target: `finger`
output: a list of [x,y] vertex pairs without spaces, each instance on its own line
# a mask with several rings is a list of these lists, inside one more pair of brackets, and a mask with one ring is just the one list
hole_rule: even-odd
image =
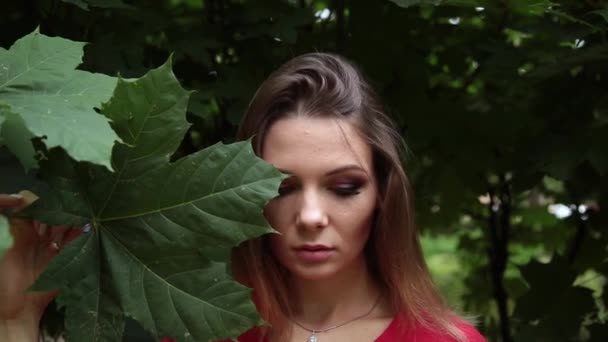
[[42,240],[44,240],[48,239],[48,231],[49,233],[48,225],[35,220],[36,230],[39,236]]
[[14,240],[13,246],[26,246],[31,244],[38,240],[38,235],[33,221],[29,219],[12,217],[10,221],[10,232]]
[[0,209],[21,209],[27,206],[39,198],[33,193],[27,190],[23,190],[16,194],[0,194]]
[[83,232],[81,229],[73,228],[66,232],[66,233],[63,238],[63,245],[65,246],[72,241],[80,236]]
[[0,194],[0,208],[9,209],[9,208],[13,208],[15,209],[20,208],[25,205],[25,201],[22,195],[18,194]]
[[54,241],[61,240],[63,239],[63,237],[67,231],[71,229],[69,226],[52,226],[47,229],[49,229],[49,233],[50,239]]
[[70,227],[66,226],[54,226],[50,228],[50,242],[49,246],[52,251],[58,252],[63,246],[63,240],[65,235],[68,230],[70,230]]
[[23,190],[19,192],[18,195],[22,196],[25,206],[29,205],[34,202],[38,199],[38,196],[28,190]]

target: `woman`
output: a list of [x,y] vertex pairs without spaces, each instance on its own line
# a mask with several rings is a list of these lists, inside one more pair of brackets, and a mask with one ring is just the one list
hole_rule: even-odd
[[[258,89],[243,120],[238,137],[243,140],[252,137],[255,151],[261,157],[290,176],[281,184],[278,197],[272,200],[265,209],[266,218],[279,233],[248,241],[235,249],[233,257],[234,275],[238,280],[254,289],[253,298],[261,315],[270,325],[252,329],[238,339],[242,342],[265,341],[381,341],[440,341],[479,342],[484,340],[474,328],[449,310],[434,287],[425,264],[413,221],[412,202],[408,180],[401,165],[404,148],[401,139],[370,88],[353,65],[335,55],[316,53],[294,58],[273,73]],[[33,306],[30,320],[38,318],[50,296]],[[55,241],[51,236],[44,241]]]
[[254,289],[254,300],[261,315],[272,327],[255,329],[242,336],[241,341],[428,341],[485,341],[477,331],[449,310],[434,286],[424,261],[413,218],[412,198],[408,179],[402,167],[403,143],[389,118],[385,115],[373,91],[353,65],[337,55],[314,53],[294,58],[274,72],[258,89],[242,122],[238,137],[242,139],[252,137],[256,154],[291,176],[280,187],[279,196],[268,204],[265,213],[270,224],[282,234],[262,237],[242,244],[234,253],[235,278]]

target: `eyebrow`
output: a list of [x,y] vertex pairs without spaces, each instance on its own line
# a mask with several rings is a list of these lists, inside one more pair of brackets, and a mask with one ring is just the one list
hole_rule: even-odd
[[[361,166],[354,164],[350,164],[348,165],[342,166],[332,170],[326,173],[325,176],[329,176],[343,172],[352,170],[355,171],[360,171],[366,174],[367,174],[366,170],[364,170]],[[277,168],[280,172],[285,173],[283,174],[293,175],[294,173],[288,170]]]

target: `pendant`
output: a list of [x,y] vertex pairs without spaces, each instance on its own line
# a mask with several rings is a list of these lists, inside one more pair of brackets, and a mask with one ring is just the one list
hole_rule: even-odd
[[309,336],[308,341],[309,342],[318,342],[318,340],[315,334],[315,332],[311,332],[313,333]]

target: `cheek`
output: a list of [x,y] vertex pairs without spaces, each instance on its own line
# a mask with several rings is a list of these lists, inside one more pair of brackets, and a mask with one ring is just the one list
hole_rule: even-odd
[[269,202],[264,209],[264,215],[266,219],[273,229],[277,230],[277,231],[281,232],[285,226],[287,219],[288,214],[284,204],[279,201],[275,199]]
[[278,234],[273,234],[269,237],[270,247],[271,251],[275,256],[281,254],[281,251],[285,249],[286,243],[284,237],[284,235]]
[[289,248],[284,235],[278,234],[271,234],[268,239],[270,251],[267,251],[274,257],[277,262],[287,268],[289,268],[289,265],[294,261],[290,261],[289,252]]
[[368,239],[372,229],[373,229],[374,214],[375,210],[369,211],[361,211],[356,214],[352,214],[345,218],[341,226],[345,228],[343,230],[346,234],[346,239],[355,245],[364,245]]
[[371,197],[346,210],[341,213],[340,221],[338,224],[345,240],[354,247],[355,246],[358,248],[365,245],[372,231],[377,210],[375,204],[375,200],[372,195]]
[[266,219],[274,230],[278,231],[281,234],[270,234],[269,239],[269,244],[272,254],[281,259],[281,255],[285,252],[287,244],[285,239],[285,235],[288,225],[288,211],[283,201],[274,200],[269,202],[264,211]]

